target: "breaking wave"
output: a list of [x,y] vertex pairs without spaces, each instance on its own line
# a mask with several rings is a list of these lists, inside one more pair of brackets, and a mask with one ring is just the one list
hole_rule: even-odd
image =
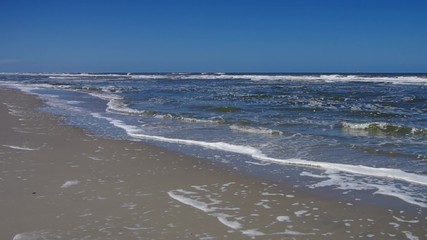
[[371,135],[427,135],[427,129],[423,128],[418,128],[402,126],[399,125],[382,122],[357,123],[342,122],[341,125],[342,128],[350,132],[364,132]]
[[427,75],[383,75],[377,74],[373,75],[359,74],[305,74],[244,74],[220,73],[176,73],[154,74],[126,73],[0,73],[0,75],[34,76],[51,78],[52,79],[65,79],[94,78],[104,78],[138,80],[181,80],[179,79],[187,80],[191,79],[207,80],[211,79],[238,80],[245,80],[260,81],[264,80],[277,81],[310,81],[333,82],[372,82],[398,84],[416,84],[427,85]]
[[231,130],[236,131],[248,133],[258,134],[273,135],[283,135],[283,132],[278,130],[276,130],[260,127],[238,126],[240,125],[231,125],[230,128]]

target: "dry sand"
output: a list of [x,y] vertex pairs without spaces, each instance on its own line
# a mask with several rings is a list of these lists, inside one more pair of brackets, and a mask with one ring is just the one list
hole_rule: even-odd
[[352,238],[395,239],[426,239],[426,213],[414,207],[412,211],[388,208],[361,202],[356,199],[345,201],[301,190],[292,186],[247,175],[209,161],[188,156],[139,142],[105,139],[66,125],[59,118],[34,110],[43,103],[35,97],[0,87],[0,239],[30,240],[43,239],[266,239],[348,239]]

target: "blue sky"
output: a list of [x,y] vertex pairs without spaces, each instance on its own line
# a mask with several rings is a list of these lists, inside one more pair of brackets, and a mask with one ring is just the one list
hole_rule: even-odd
[[59,1],[2,0],[0,11],[0,71],[5,72],[186,72],[404,72],[427,72],[427,1],[421,0],[259,0],[240,0],[143,1],[108,0],[100,1],[63,0]]

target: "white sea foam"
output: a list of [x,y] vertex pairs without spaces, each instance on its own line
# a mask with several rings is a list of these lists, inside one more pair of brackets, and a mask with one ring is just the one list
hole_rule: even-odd
[[385,76],[363,75],[341,75],[335,74],[313,75],[290,75],[286,74],[280,75],[247,74],[204,74],[200,75],[196,74],[188,74],[184,75],[132,75],[131,77],[135,79],[207,79],[205,80],[214,79],[229,79],[233,80],[272,81],[312,81],[335,82],[377,82],[381,83],[404,84],[427,84],[427,78],[422,76]]
[[275,81],[313,81],[336,82],[383,82],[399,84],[423,84],[427,83],[427,78],[420,76],[385,76],[363,75],[344,75],[334,74],[312,75],[291,75],[287,74],[279,75],[251,74],[226,74],[220,73],[218,74],[201,74],[203,75],[196,74],[174,75],[133,75],[132,78],[147,79],[223,79],[246,80],[260,81],[264,80]]
[[31,151],[40,150],[40,148],[31,148],[24,146],[7,145],[2,145],[2,146],[14,149],[19,150]]
[[380,127],[383,127],[387,124],[385,123],[378,122],[366,123],[357,123],[343,122],[341,123],[344,128],[347,128],[359,130],[363,130],[368,129],[371,125],[372,124],[376,124]]
[[230,128],[231,130],[236,131],[248,133],[258,134],[273,135],[282,135],[283,133],[282,131],[276,130],[260,127],[256,128],[252,127],[235,125],[231,125]]
[[402,231],[402,233],[404,233],[408,240],[419,240],[419,237],[415,236],[412,232],[408,231]]
[[225,122],[225,120],[221,117],[214,117],[210,119],[203,119],[191,118],[179,116],[175,118],[174,119],[185,122],[198,123],[215,124],[220,124]]
[[66,188],[70,187],[74,185],[76,185],[80,182],[77,180],[68,180],[70,181],[66,181],[61,187],[62,188]]
[[366,75],[353,75],[327,74],[317,75],[311,74],[303,75],[281,74],[277,75],[257,74],[228,74],[222,73],[190,74],[112,74],[90,73],[0,73],[0,75],[34,76],[45,77],[56,79],[70,79],[93,78],[134,79],[149,80],[168,79],[172,80],[187,79],[203,79],[208,80],[223,79],[238,80],[267,81],[311,81],[334,82],[372,82],[398,84],[427,84],[427,77],[423,76],[407,75],[384,76]]
[[398,198],[408,203],[416,205],[422,207],[427,208],[427,202],[426,198],[422,196],[417,193],[416,187],[412,185],[412,188],[401,186],[400,184],[388,183],[385,182],[380,179],[370,178],[362,178],[352,175],[341,172],[331,170],[327,170],[324,175],[317,175],[311,174],[301,173],[302,176],[306,176],[320,178],[328,178],[315,184],[309,186],[313,188],[320,187],[328,187],[332,186],[342,190],[373,190],[375,194],[379,194]]
[[316,235],[313,233],[306,233],[289,230],[284,231],[286,232],[276,233],[276,235],[280,234],[281,236],[282,234],[285,235],[301,236],[308,235]]
[[290,217],[288,216],[277,216],[277,221],[282,222],[291,222]]
[[168,194],[170,197],[182,203],[190,206],[200,210],[204,212],[212,212],[216,210],[212,208],[209,205],[213,204],[212,203],[210,204],[197,200],[186,197],[185,194],[195,194],[192,192],[188,192],[184,190],[180,189],[177,190],[169,191]]
[[304,214],[308,212],[309,211],[303,210],[299,210],[301,211],[296,211],[294,214],[298,217],[300,217]]
[[[290,230],[286,230],[281,232],[265,232],[262,230],[267,230],[272,225],[260,226],[257,228],[247,228],[246,223],[252,224],[254,220],[252,217],[259,217],[259,214],[252,214],[249,216],[237,216],[242,213],[239,208],[232,208],[223,206],[224,202],[217,199],[223,198],[222,192],[224,192],[226,187],[235,183],[233,182],[220,185],[216,184],[212,185],[218,190],[220,190],[221,193],[208,190],[212,187],[207,185],[199,186],[191,186],[196,191],[188,191],[181,189],[173,190],[168,192],[168,195],[172,198],[184,204],[200,210],[217,219],[220,223],[234,231],[238,231],[242,234],[249,237],[281,235],[315,235],[312,233],[304,233]],[[275,220],[282,222],[291,222],[290,217],[288,216],[279,216]],[[276,223],[274,219],[272,224]]]
[[328,179],[312,186],[318,187],[331,186],[338,186],[342,189],[354,189],[358,190],[369,189],[373,189],[378,190],[374,193],[396,197],[409,203],[423,207],[427,207],[427,203],[419,197],[410,195],[411,193],[396,187],[391,188],[386,185],[363,182],[354,183],[354,178],[343,176],[337,173],[341,172],[374,177],[394,179],[422,185],[427,185],[427,176],[410,173],[405,172],[399,169],[381,168],[370,167],[361,165],[354,165],[335,163],[321,162],[317,162],[294,158],[288,159],[282,159],[272,158],[265,155],[259,150],[253,147],[247,146],[237,145],[221,142],[210,142],[182,139],[168,138],[160,136],[154,136],[145,134],[137,127],[128,125],[121,121],[106,117],[101,116],[100,114],[92,113],[93,116],[107,120],[115,126],[125,130],[128,135],[136,139],[146,139],[156,141],[187,145],[199,146],[210,149],[217,150],[226,151],[250,156],[255,159],[265,162],[271,162],[279,164],[294,165],[315,168],[321,168],[327,170],[325,173]]
[[124,103],[123,99],[117,96],[116,98],[115,96],[110,98],[109,102],[107,104],[107,111],[111,112],[128,114],[139,115],[149,115],[153,117],[153,118],[164,119],[173,119],[179,121],[193,123],[217,124],[224,122],[224,119],[220,118],[221,117],[209,119],[201,119],[178,116],[175,116],[171,114],[161,114],[144,110],[138,110],[130,108],[126,103]]
[[88,156],[88,158],[96,161],[102,161],[102,159],[94,156]]
[[352,130],[361,131],[374,131],[394,134],[392,133],[413,134],[427,134],[427,129],[421,128],[409,127],[382,122],[375,122],[357,123],[345,122],[341,122],[341,126],[345,129],[350,130],[350,134]]
[[105,119],[117,127],[124,129],[128,135],[137,139],[147,139],[157,141],[188,145],[193,145],[216,150],[220,150],[247,155],[259,160],[267,162],[273,162],[279,164],[295,165],[326,169],[325,176],[319,174],[318,178],[330,178],[312,186],[316,187],[333,186],[337,186],[341,189],[370,190],[376,190],[375,194],[381,194],[396,197],[408,203],[427,208],[427,203],[422,197],[418,197],[406,189],[402,189],[395,186],[356,181],[352,178],[340,176],[339,172],[383,178],[395,179],[427,186],[427,176],[408,173],[398,169],[381,168],[377,168],[359,165],[355,165],[310,161],[299,159],[279,159],[267,157],[258,149],[248,146],[235,145],[222,142],[209,142],[181,139],[168,138],[159,136],[154,136],[143,134],[140,129],[133,126],[127,125],[120,121],[104,117],[98,114],[93,114],[93,116]]
[[[228,227],[235,230],[242,228],[242,224],[237,221],[234,217],[228,214],[223,213],[220,211],[231,211],[229,210],[236,211],[240,209],[236,208],[218,207],[223,202],[210,196],[206,199],[202,200],[202,196],[197,195],[195,192],[186,191],[182,189],[173,190],[168,192],[168,195],[175,200],[209,214],[209,215],[217,218],[219,222]],[[192,186],[197,190],[204,192],[206,191],[203,187],[199,186]]]
[[266,196],[285,196],[285,194],[281,193],[276,193],[262,192],[261,195]]
[[[23,84],[13,81],[6,81],[4,82],[0,81],[0,85],[3,86],[11,88],[17,89],[25,93],[26,93],[30,94],[35,95],[32,91],[36,89],[40,88],[40,85],[35,84],[31,85],[27,85]],[[51,86],[47,84],[45,84],[48,86]]]
[[111,74],[91,73],[30,73],[32,72],[26,73],[16,73],[10,72],[12,73],[2,72],[0,75],[9,75],[28,76],[32,76],[59,77],[122,77],[126,75],[116,74]]
[[246,230],[243,230],[242,232],[243,234],[253,238],[260,236],[262,236],[266,235],[266,234],[256,229],[250,229]]
[[246,230],[242,231],[243,234],[252,238],[268,235],[285,235],[296,236],[315,235],[314,233],[304,233],[290,230],[286,230],[283,232],[279,232],[275,233],[267,234],[256,229],[248,229],[250,230]]
[[68,111],[79,112],[83,112],[84,110],[82,108],[74,106],[67,101],[59,98],[60,97],[56,95],[42,94],[44,95],[39,95],[42,99],[46,100],[46,104],[57,109],[63,109]]
[[408,203],[422,207],[427,208],[427,202],[425,197],[421,196],[417,196],[417,194],[415,193],[411,193],[408,189],[404,190],[403,190],[395,185],[370,184],[368,184],[368,186],[378,190],[373,194],[378,194],[395,197],[400,199]]
[[237,221],[233,220],[229,220],[229,217],[231,216],[224,214],[220,214],[217,218],[220,222],[230,228],[234,229],[238,229],[242,228],[242,224]]
[[329,176],[323,175],[319,175],[313,174],[309,172],[304,171],[299,174],[302,176],[306,176],[314,178],[326,178]]
[[245,161],[245,163],[246,163],[259,166],[266,166],[271,164],[272,163],[264,162],[259,162],[249,161]]
[[39,234],[30,232],[31,233],[23,233],[17,234],[14,236],[12,240],[42,240],[46,239],[44,238],[40,235]]
[[146,230],[150,228],[138,227],[128,227],[124,226],[126,227],[122,227],[128,230],[135,231]]
[[19,111],[20,108],[7,103],[3,103],[8,109],[8,113],[13,116],[20,117],[24,116],[23,115],[23,113],[20,109]]
[[388,224],[391,225],[395,228],[396,228],[396,229],[400,227],[401,226],[397,223],[391,222]]
[[101,93],[91,92],[90,95],[94,96],[107,101],[107,107],[106,111],[116,113],[122,114],[139,115],[149,115],[155,118],[164,119],[173,119],[178,121],[196,123],[204,123],[211,124],[216,123],[216,124],[224,122],[223,118],[218,117],[210,119],[201,119],[193,118],[178,116],[174,116],[170,114],[160,114],[152,112],[145,110],[139,110],[131,108],[125,102],[123,98],[116,94],[110,93]]
[[392,217],[398,221],[398,222],[413,223],[417,223],[420,221],[415,219],[416,220],[405,220],[395,216]]
[[4,86],[20,90],[21,91],[28,94],[35,95],[46,101],[46,104],[52,107],[77,112],[82,112],[83,110],[82,108],[76,107],[72,105],[78,102],[72,101],[72,102],[65,100],[60,99],[59,96],[51,94],[37,94],[32,91],[39,89],[44,89],[61,88],[57,85],[53,86],[54,85],[46,84],[32,84],[30,85],[12,82],[1,82],[0,80],[0,85],[4,85]]
[[375,177],[396,179],[409,182],[423,185],[427,185],[427,176],[410,173],[398,169],[382,168],[378,168],[360,165],[356,165],[322,162],[318,162],[294,158],[286,159],[281,159],[268,157],[259,150],[250,146],[236,145],[223,142],[210,142],[182,139],[168,138],[160,136],[154,136],[145,134],[139,129],[134,126],[127,125],[122,121],[102,116],[96,113],[92,113],[93,116],[107,120],[115,126],[125,130],[129,136],[139,139],[143,139],[187,145],[193,145],[215,150],[220,150],[247,155],[262,161],[273,162],[279,164],[294,165],[317,168],[322,168],[326,170],[332,170],[360,175],[374,176]]

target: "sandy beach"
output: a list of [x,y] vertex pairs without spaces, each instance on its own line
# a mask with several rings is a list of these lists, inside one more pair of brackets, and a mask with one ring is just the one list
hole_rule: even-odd
[[423,239],[427,237],[425,209],[397,204],[398,200],[385,197],[379,197],[385,204],[360,201],[359,197],[347,196],[338,199],[335,194],[312,192],[306,188],[287,184],[286,180],[276,181],[246,175],[218,163],[181,154],[136,141],[127,141],[101,138],[85,131],[65,125],[60,118],[36,110],[44,103],[35,97],[15,90],[0,88],[0,210],[1,214],[0,239],[28,240],[49,239],[267,239],[346,239],[355,238],[368,239]]

